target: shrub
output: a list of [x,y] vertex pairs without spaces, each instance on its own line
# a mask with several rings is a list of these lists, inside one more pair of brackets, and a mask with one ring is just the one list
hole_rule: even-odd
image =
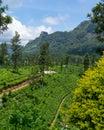
[[78,88],[75,90],[74,95],[73,103],[70,106],[70,108],[67,113],[68,115],[67,121],[69,125],[70,126],[74,126],[80,128],[80,130],[86,130],[84,129],[93,130],[100,130],[104,129],[104,55],[97,63],[96,67],[92,68],[93,69],[88,69],[83,76],[79,81],[78,84]]

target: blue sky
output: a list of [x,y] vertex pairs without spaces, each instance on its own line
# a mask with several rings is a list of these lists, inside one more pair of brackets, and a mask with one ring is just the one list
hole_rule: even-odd
[[[40,35],[41,31],[46,31],[49,33],[51,33],[57,31],[69,31],[75,28],[81,22],[88,19],[86,15],[91,12],[91,9],[101,0],[3,0],[4,2],[4,4],[8,4],[9,8],[9,10],[7,13],[13,17],[13,23],[10,25],[9,26],[10,29],[2,35],[5,37],[5,35],[8,39],[13,36],[15,31],[17,31],[20,33],[22,41],[24,41],[23,44],[24,44],[29,40],[30,40],[34,39]],[[2,40],[4,40],[3,37]]]

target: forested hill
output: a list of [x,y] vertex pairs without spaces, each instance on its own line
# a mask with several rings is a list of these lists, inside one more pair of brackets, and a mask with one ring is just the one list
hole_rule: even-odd
[[49,42],[50,44],[50,50],[51,54],[55,56],[59,56],[67,54],[71,55],[84,55],[86,53],[93,54],[91,53],[96,53],[96,50],[104,48],[104,45],[96,40],[96,36],[94,32],[95,25],[90,22],[91,21],[82,21],[74,30],[67,32],[55,32],[51,34],[45,33],[47,32],[42,32],[39,37],[32,41],[31,41],[25,46],[24,51],[26,53],[32,53],[37,54],[39,53],[39,49],[42,43]]

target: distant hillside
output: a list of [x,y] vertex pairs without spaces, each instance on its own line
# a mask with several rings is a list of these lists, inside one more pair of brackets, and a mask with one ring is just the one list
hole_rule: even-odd
[[61,56],[66,54],[71,55],[84,55],[86,53],[92,54],[97,52],[95,51],[100,48],[104,48],[104,45],[96,40],[96,36],[94,32],[95,25],[93,24],[89,21],[85,21],[81,23],[73,30],[68,32],[55,32],[51,34],[45,33],[47,32],[42,32],[39,37],[32,41],[28,42],[24,49],[24,53],[33,54],[37,55],[39,52],[40,46],[45,42],[49,42],[50,44],[50,53],[55,56]]

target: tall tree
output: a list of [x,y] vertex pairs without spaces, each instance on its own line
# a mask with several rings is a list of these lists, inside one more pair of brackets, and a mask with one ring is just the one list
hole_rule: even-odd
[[43,44],[40,48],[39,62],[40,67],[40,71],[43,76],[44,76],[44,71],[46,64],[47,66],[48,61],[47,61],[49,57],[49,43],[47,42]]
[[89,54],[86,54],[84,57],[84,70],[87,70],[89,68],[90,64],[90,59]]
[[11,39],[12,47],[11,46],[12,50],[12,57],[13,67],[14,71],[17,71],[17,65],[20,54],[20,40],[21,42],[20,36],[17,31],[16,33],[15,31],[15,36]]
[[95,31],[97,34],[97,36],[98,40],[103,41],[104,41],[104,0],[100,0],[102,1],[98,3],[92,10],[92,14],[88,14],[88,16],[91,20],[92,22],[96,24],[96,28]]
[[7,44],[6,43],[2,43],[0,46],[0,56],[2,60],[1,64],[2,63],[3,65],[5,61],[4,61],[7,54],[8,54],[7,49]]
[[8,10],[8,6],[7,5],[3,6],[1,5],[3,4],[2,0],[0,0],[0,33],[4,33],[2,32],[8,29],[8,26],[7,25],[11,23],[12,23],[12,19],[9,15],[5,15],[6,10]]

